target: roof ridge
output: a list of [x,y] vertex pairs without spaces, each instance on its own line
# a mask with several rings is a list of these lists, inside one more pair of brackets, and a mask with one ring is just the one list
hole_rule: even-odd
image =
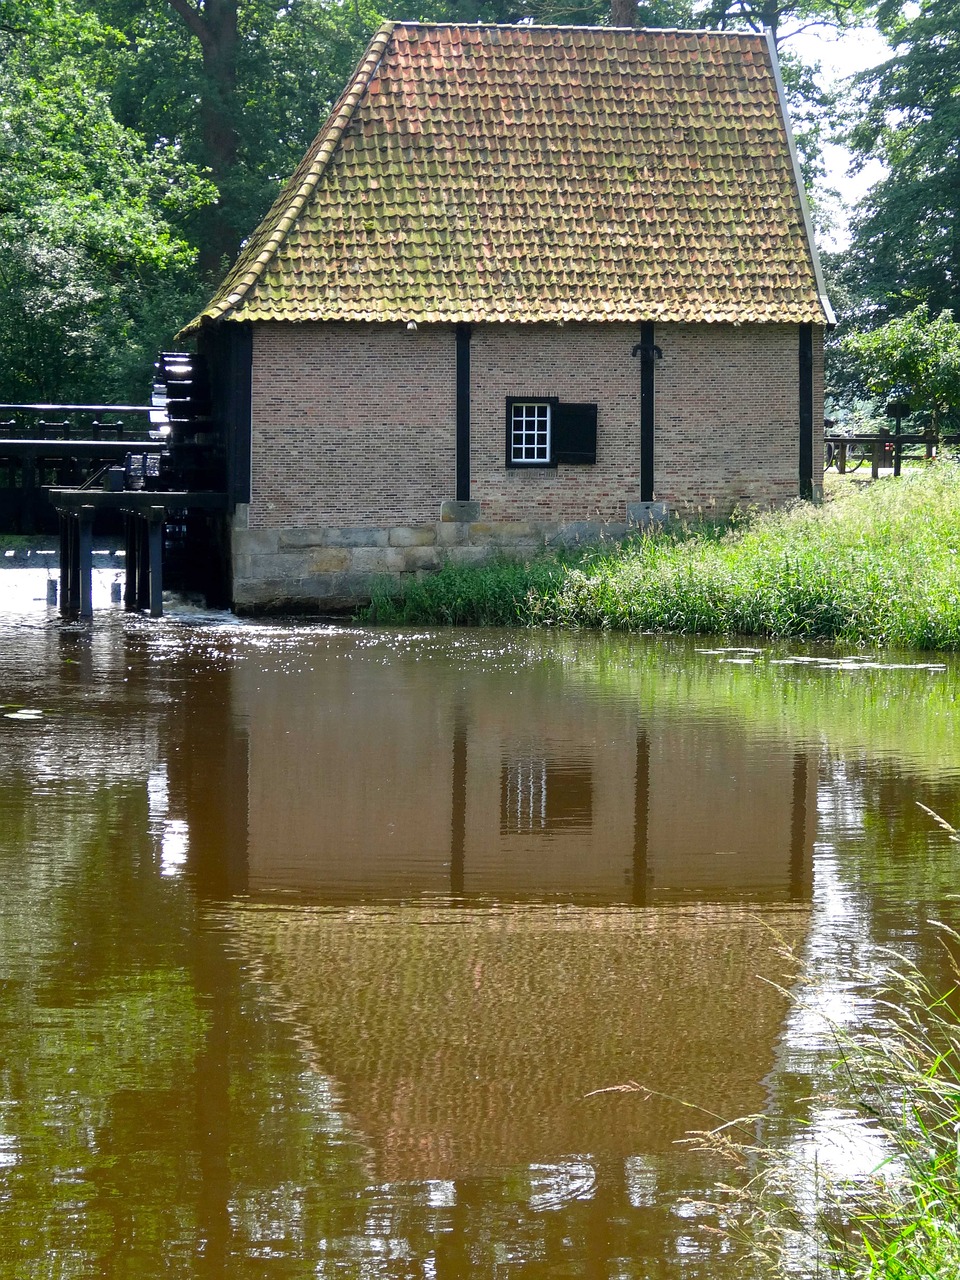
[[[238,305],[257,281],[283,242],[317,185],[381,61],[396,25],[408,25],[385,20],[373,36],[355,72],[311,148],[254,233],[217,295],[180,333],[193,332],[200,322],[221,319]],[[295,185],[293,196],[287,195]]]
[[763,32],[737,29],[722,30],[705,27],[619,27],[590,24],[558,24],[518,22],[514,23],[469,22],[424,22],[413,20],[396,20],[393,24],[394,28],[407,28],[449,30],[494,30],[522,32],[527,31],[573,31],[607,33],[665,34],[706,35],[718,37],[737,37],[764,40]]

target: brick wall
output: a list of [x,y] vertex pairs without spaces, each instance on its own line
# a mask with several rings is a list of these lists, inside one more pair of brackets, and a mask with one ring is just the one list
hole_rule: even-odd
[[409,334],[399,326],[269,324],[254,325],[252,395],[252,487],[249,522],[252,528],[393,525],[437,519],[440,501],[455,494],[455,340],[452,328],[425,329]]
[[[725,514],[736,505],[777,505],[797,496],[799,469],[798,403],[799,373],[799,337],[797,325],[708,325],[657,326],[656,339],[665,354],[657,369],[656,491],[658,499],[675,508],[715,510]],[[815,335],[814,434],[814,482],[820,483],[822,467],[822,330]],[[816,370],[821,369],[818,401]]]
[[[436,521],[441,501],[455,497],[455,339],[452,327],[425,327],[409,335],[399,326],[260,324],[254,330],[252,498],[250,528],[385,527]],[[472,497],[479,500],[484,521],[623,521],[627,503],[639,500],[639,361],[630,354],[640,335],[636,325],[476,326],[471,349]],[[794,325],[657,325],[655,339],[664,352],[656,371],[656,498],[680,509],[707,508],[723,513],[736,504],[773,505],[796,496],[798,489],[798,330]],[[599,404],[597,465],[550,469],[505,468],[505,401],[508,394]],[[815,334],[814,482],[822,471],[822,330]]]

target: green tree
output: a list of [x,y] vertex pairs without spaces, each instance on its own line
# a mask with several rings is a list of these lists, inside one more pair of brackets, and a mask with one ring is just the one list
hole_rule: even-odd
[[151,149],[173,143],[179,155],[213,180],[217,201],[194,210],[177,224],[199,251],[201,269],[209,286],[236,254],[242,239],[253,229],[319,129],[380,17],[367,0],[323,2],[318,0],[176,0],[146,6],[136,0],[83,0],[89,13],[123,33],[124,42],[115,59],[110,102],[118,120],[144,138]]
[[154,348],[174,331],[193,284],[194,250],[173,228],[173,221],[210,198],[210,187],[167,145],[151,147],[115,120],[100,81],[117,38],[109,29],[73,9],[70,0],[36,0],[32,4],[0,7],[0,344],[4,354],[0,372],[0,397],[7,401],[123,397],[143,393]]
[[861,78],[862,116],[851,137],[860,158],[880,157],[890,172],[870,192],[855,219],[850,257],[850,271],[869,301],[869,309],[877,319],[902,313],[925,301],[933,313],[948,308],[960,315],[960,31],[960,0],[924,0],[910,5],[896,1],[881,6],[878,20],[894,51],[891,59]]
[[925,306],[920,306],[903,316],[895,318],[876,328],[847,335],[841,344],[845,354],[853,360],[868,391],[878,397],[903,396],[927,419],[933,430],[939,431],[960,407],[960,326],[946,309],[932,317]]

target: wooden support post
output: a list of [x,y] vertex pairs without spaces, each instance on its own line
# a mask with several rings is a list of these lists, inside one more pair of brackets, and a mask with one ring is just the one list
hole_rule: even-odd
[[137,554],[137,585],[136,608],[143,611],[149,607],[149,548],[145,518],[138,515],[134,517],[136,522]]
[[873,441],[872,445],[871,468],[871,478],[876,481],[879,477],[880,464],[884,449],[884,441],[878,438]]
[[838,474],[843,475],[846,473],[847,452],[847,442],[841,441],[837,447],[837,466]]
[[899,438],[899,423],[898,421],[894,443],[894,460],[893,473],[895,477],[899,477],[901,474],[902,444]]
[[68,606],[70,582],[70,536],[71,518],[61,510],[59,514],[59,554],[60,564],[59,568],[60,582],[59,592],[61,613],[65,614],[68,610]]
[[162,506],[150,507],[148,520],[149,542],[149,602],[151,617],[162,617],[162,564],[163,532],[165,511]]
[[93,616],[92,592],[92,534],[94,511],[93,506],[81,506],[78,515],[78,547],[76,559],[78,574],[79,615],[84,618]]
[[125,574],[123,600],[124,606],[127,611],[134,611],[137,607],[137,581],[138,559],[137,530],[137,518],[129,512],[124,512]]
[[80,602],[80,596],[79,583],[80,579],[79,564],[79,528],[77,516],[72,512],[67,518],[68,528],[68,579],[66,599],[62,607],[65,613],[73,615],[79,612]]

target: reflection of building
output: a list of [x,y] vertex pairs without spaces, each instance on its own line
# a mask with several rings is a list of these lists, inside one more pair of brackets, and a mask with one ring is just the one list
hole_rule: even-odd
[[[197,747],[182,744],[176,767],[191,819],[191,863],[199,874],[204,856],[243,868],[236,842],[246,848],[244,887],[259,900],[277,891],[317,898],[320,905],[234,907],[223,923],[318,1071],[331,1080],[381,1179],[459,1179],[583,1157],[585,1168],[623,1171],[633,1161],[669,1159],[674,1141],[709,1118],[678,1101],[726,1119],[764,1106],[762,1085],[786,1008],[777,940],[798,944],[806,928],[816,771],[801,749],[751,730],[732,715],[692,714],[685,705],[598,696],[589,681],[572,681],[547,652],[528,662],[503,653],[482,664],[446,645],[342,632],[231,667],[219,718],[183,710]],[[214,751],[212,734],[227,733],[213,779],[198,770]],[[655,1091],[648,1097],[616,1089],[632,1080]]]
[[249,887],[252,891],[297,890],[333,898],[430,893],[462,895],[554,895],[606,901],[646,901],[650,894],[743,895],[792,900],[807,897],[814,830],[816,771],[813,761],[782,742],[754,736],[741,721],[673,712],[639,715],[634,704],[596,698],[565,683],[549,665],[512,674],[486,670],[480,678],[428,655],[390,653],[388,661],[373,660],[348,635],[337,640],[308,673],[242,667],[233,673],[234,718],[249,726]]
[[[378,1179],[458,1178],[580,1154],[603,1160],[666,1152],[687,1130],[759,1110],[787,1000],[776,986],[785,976],[773,931],[792,945],[801,939],[809,913],[802,906],[770,908],[758,919],[756,905],[669,906],[652,908],[524,905],[470,909],[428,904],[255,908],[231,913],[231,936],[274,991],[274,1004],[294,1026],[316,1068],[339,1081],[344,1106],[372,1147]],[[651,1096],[616,1088],[634,1081],[653,1091]]]

